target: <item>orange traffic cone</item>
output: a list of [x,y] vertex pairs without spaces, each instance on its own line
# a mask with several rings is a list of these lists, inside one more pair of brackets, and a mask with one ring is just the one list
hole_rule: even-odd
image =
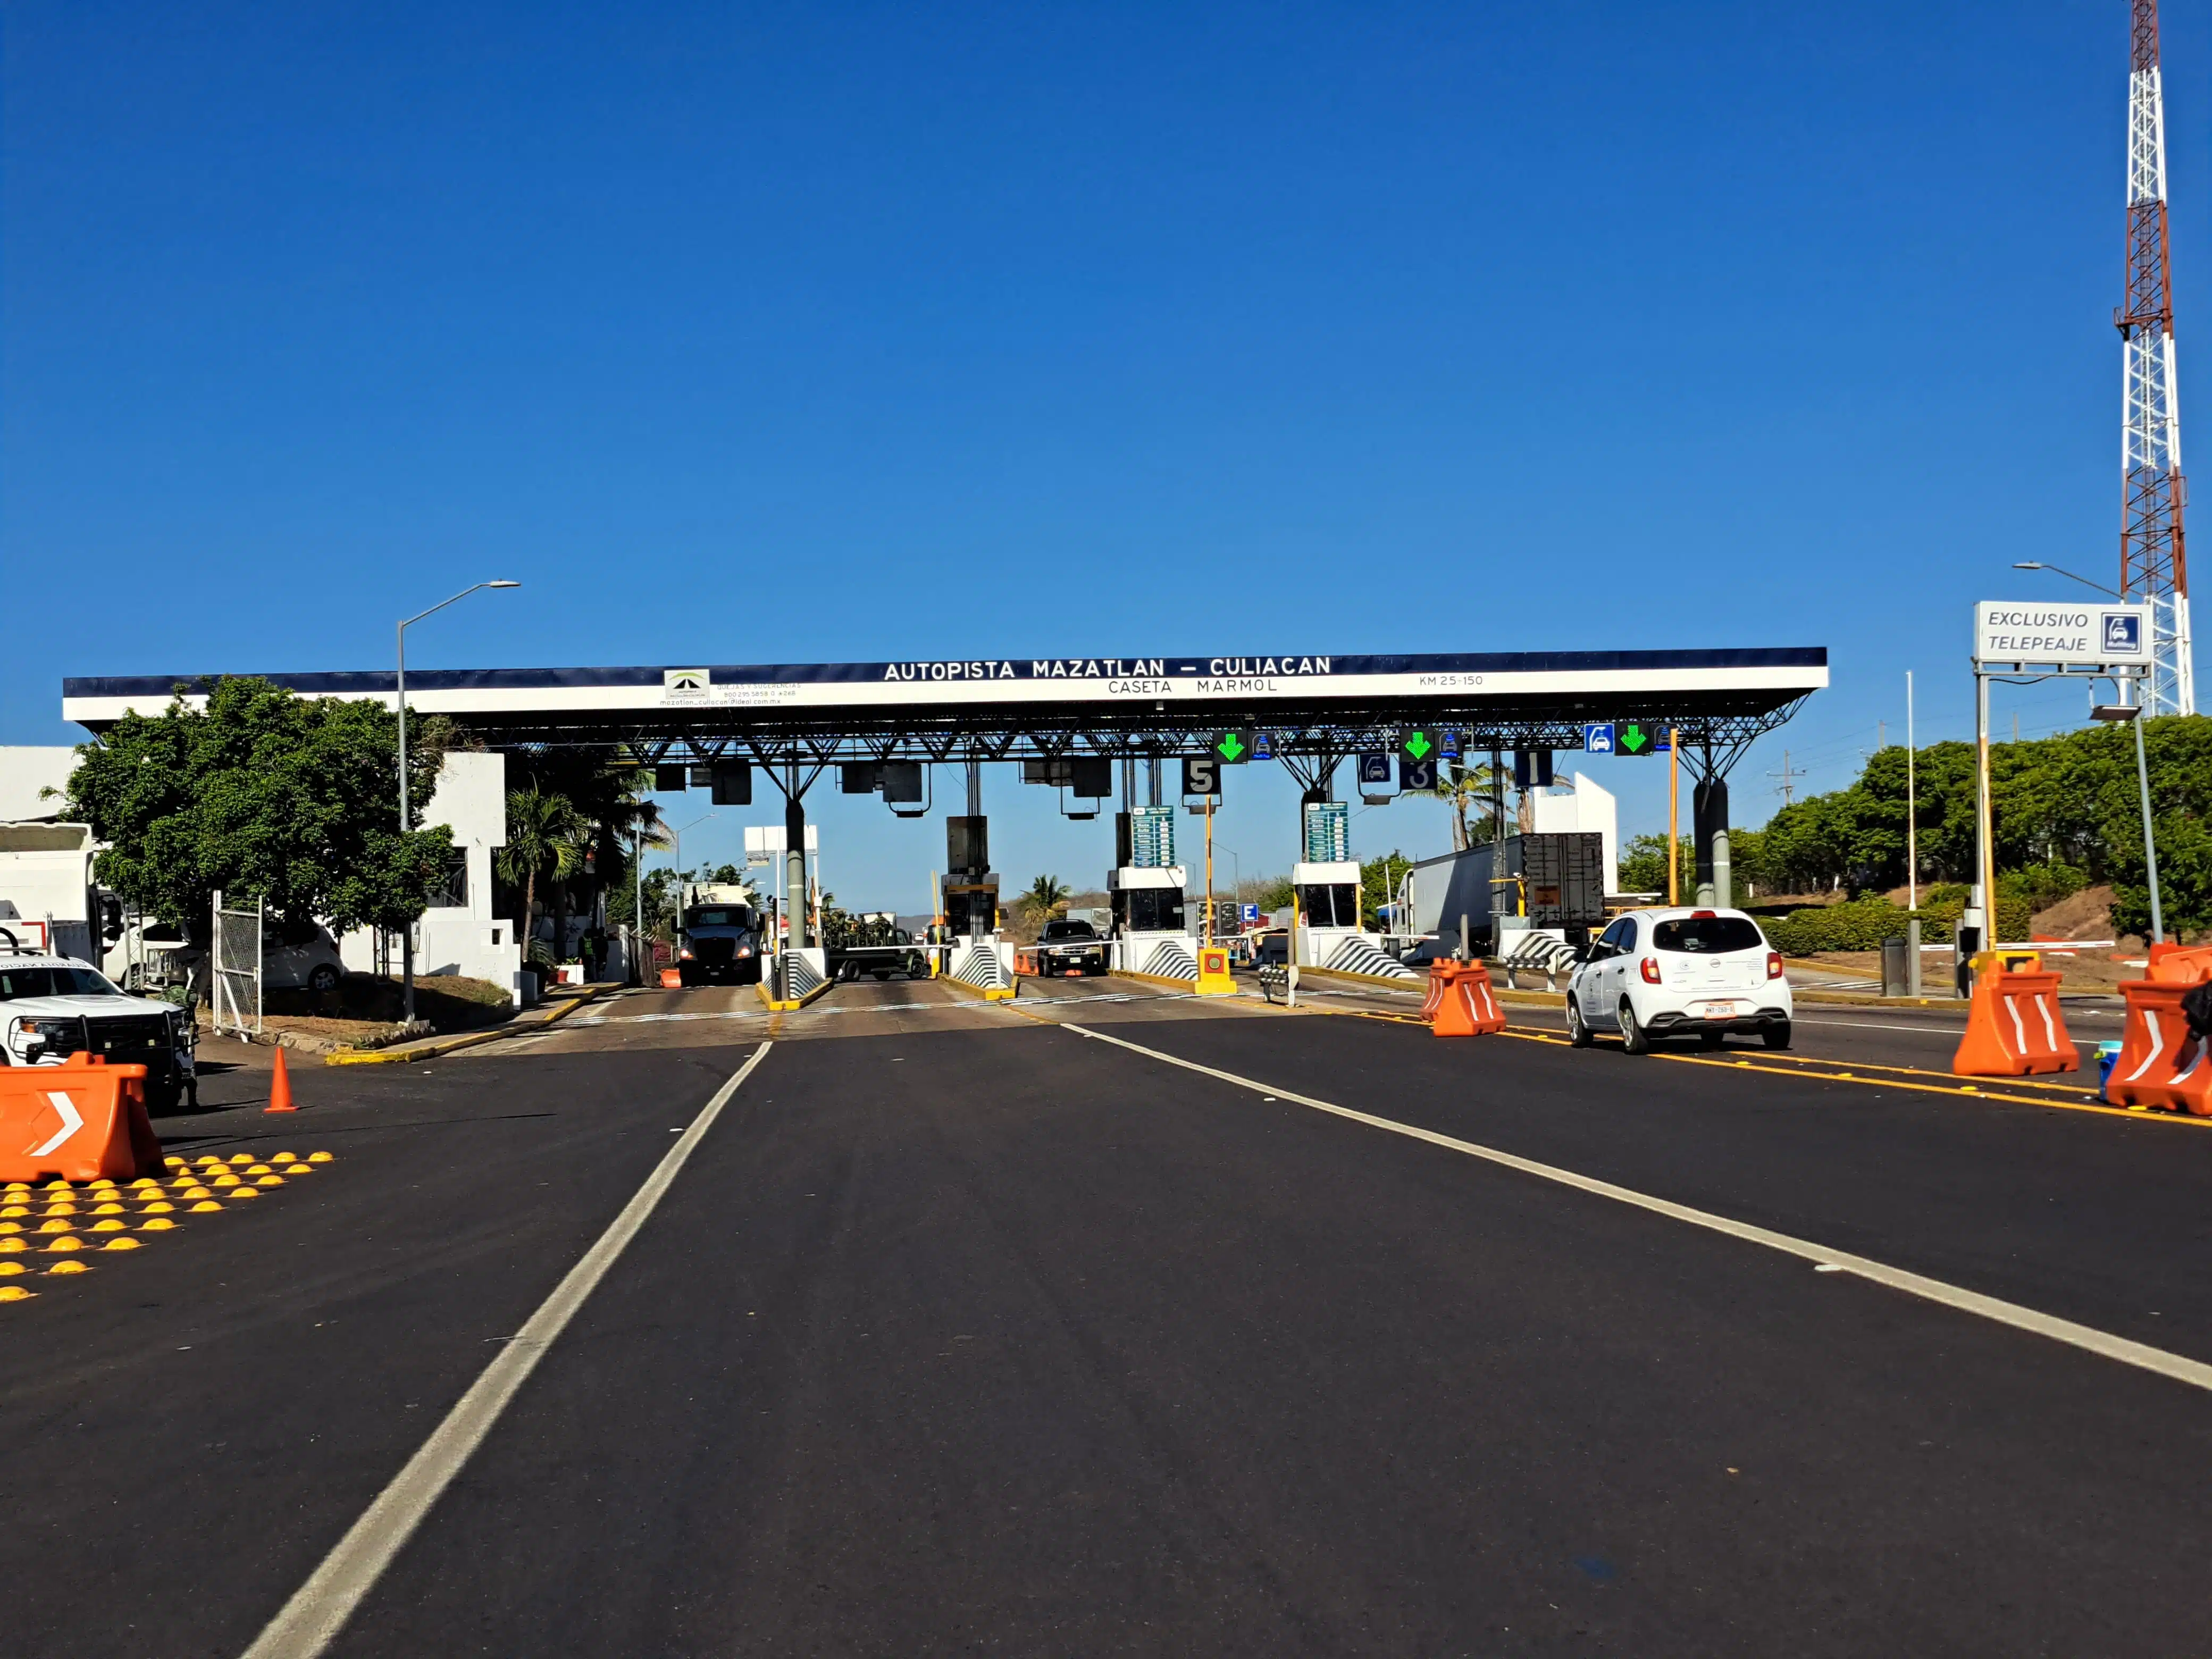
[[266,1113],[290,1113],[297,1110],[293,1102],[286,1061],[284,1048],[280,1045],[276,1049],[270,1100],[265,1109]]

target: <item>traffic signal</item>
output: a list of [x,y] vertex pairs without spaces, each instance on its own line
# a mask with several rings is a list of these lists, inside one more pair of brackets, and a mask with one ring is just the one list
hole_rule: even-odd
[[1614,752],[1622,756],[1639,757],[1653,753],[1662,734],[1659,729],[1640,721],[1628,721],[1618,724],[1615,730]]
[[1252,757],[1253,735],[1249,730],[1231,730],[1218,732],[1211,744],[1210,754],[1217,762],[1231,764],[1245,763]]
[[1439,734],[1432,730],[1412,729],[1401,733],[1399,744],[1399,753],[1401,762],[1409,760],[1417,763],[1432,760],[1437,753]]

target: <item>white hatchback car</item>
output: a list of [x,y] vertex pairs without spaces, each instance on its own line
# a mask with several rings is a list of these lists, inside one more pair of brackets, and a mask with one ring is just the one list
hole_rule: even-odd
[[1736,910],[1668,908],[1634,911],[1618,917],[1587,950],[1571,977],[1566,997],[1569,1034],[1574,1047],[1589,1046],[1597,1030],[1619,1030],[1629,1053],[1644,1054],[1660,1039],[1695,1036],[1707,1048],[1718,1048],[1730,1032],[1759,1036],[1769,1048],[1790,1047],[1795,1007],[1780,954],[1771,948],[1753,918]]

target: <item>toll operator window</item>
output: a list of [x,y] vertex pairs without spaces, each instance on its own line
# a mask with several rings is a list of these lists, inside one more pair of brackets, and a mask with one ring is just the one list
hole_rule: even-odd
[[1301,920],[1306,926],[1328,927],[1356,927],[1359,926],[1358,893],[1355,886],[1350,884],[1302,885],[1296,889],[1302,912]]
[[1128,890],[1122,895],[1127,903],[1127,928],[1133,933],[1180,932],[1185,929],[1184,896],[1180,890],[1164,888],[1141,888]]

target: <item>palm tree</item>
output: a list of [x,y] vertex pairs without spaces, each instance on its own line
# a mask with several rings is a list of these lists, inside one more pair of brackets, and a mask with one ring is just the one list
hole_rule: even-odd
[[1022,896],[1021,902],[1032,911],[1040,923],[1050,920],[1065,909],[1072,890],[1055,876],[1046,874],[1036,877],[1031,886]]
[[581,864],[585,820],[567,796],[532,787],[508,791],[506,843],[496,854],[496,866],[501,879],[523,889],[522,907],[518,919],[517,938],[523,946],[526,963],[531,958],[532,926],[538,881],[542,875],[556,881],[573,873]]

